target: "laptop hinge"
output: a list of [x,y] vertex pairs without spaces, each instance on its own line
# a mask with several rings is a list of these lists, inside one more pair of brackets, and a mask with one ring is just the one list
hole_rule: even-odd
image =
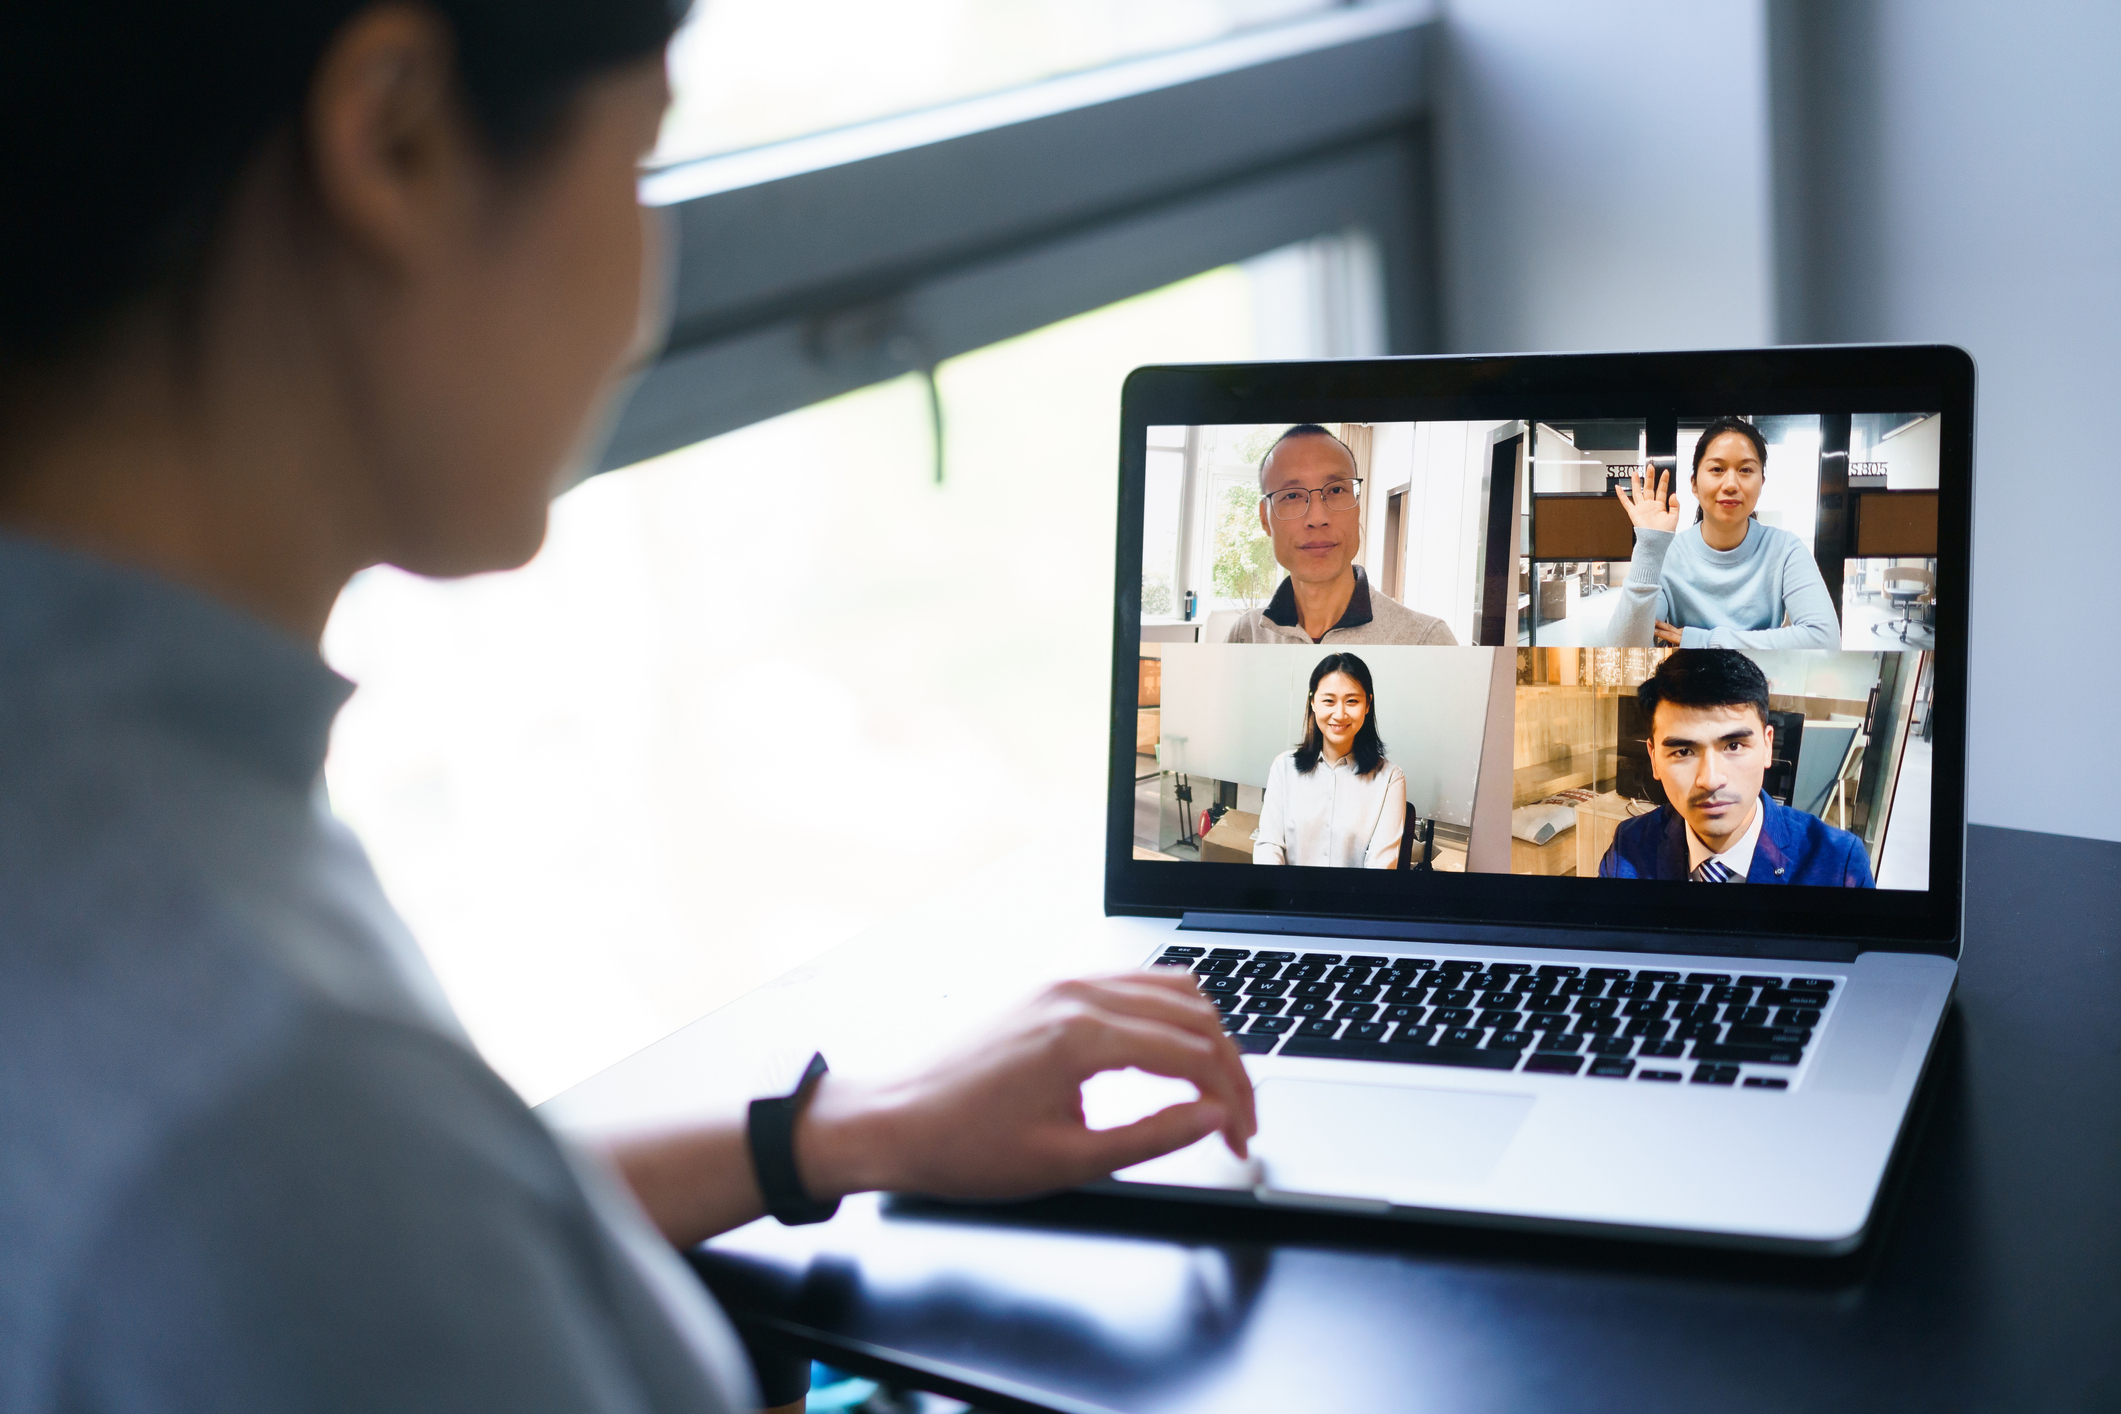
[[1186,911],[1178,930],[1340,939],[1649,952],[1773,957],[1850,963],[1861,953],[1895,945],[1876,942],[1782,935],[1749,938],[1717,933],[1654,932],[1590,928],[1578,929],[1290,915]]

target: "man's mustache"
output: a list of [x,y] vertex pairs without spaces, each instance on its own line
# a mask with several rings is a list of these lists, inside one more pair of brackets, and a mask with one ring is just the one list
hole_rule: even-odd
[[1740,804],[1741,796],[1727,789],[1721,788],[1704,793],[1694,793],[1689,796],[1689,803],[1699,807],[1711,804]]

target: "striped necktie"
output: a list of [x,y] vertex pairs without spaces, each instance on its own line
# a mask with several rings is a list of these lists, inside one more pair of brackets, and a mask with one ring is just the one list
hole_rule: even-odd
[[1718,859],[1709,858],[1692,871],[1689,877],[1692,882],[1724,883],[1741,882],[1741,876]]

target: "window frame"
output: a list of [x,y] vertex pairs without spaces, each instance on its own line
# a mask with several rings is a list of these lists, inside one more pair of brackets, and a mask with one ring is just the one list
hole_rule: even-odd
[[1307,239],[1361,229],[1381,253],[1388,352],[1417,353],[1437,347],[1430,117],[1438,26],[1432,0],[1373,0],[1212,42],[813,137],[678,164],[643,177],[643,203],[663,210],[673,263],[667,340],[621,410],[595,470],[624,466],[941,361],[1216,267]]

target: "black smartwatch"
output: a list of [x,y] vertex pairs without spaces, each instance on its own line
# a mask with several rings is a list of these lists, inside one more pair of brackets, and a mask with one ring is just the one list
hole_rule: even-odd
[[800,1112],[829,1069],[821,1053],[812,1056],[796,1088],[786,1096],[752,1100],[749,1107],[748,1136],[754,1172],[768,1211],[784,1225],[802,1225],[825,1221],[835,1215],[840,1201],[820,1202],[809,1197],[803,1189],[794,1154],[794,1127]]

